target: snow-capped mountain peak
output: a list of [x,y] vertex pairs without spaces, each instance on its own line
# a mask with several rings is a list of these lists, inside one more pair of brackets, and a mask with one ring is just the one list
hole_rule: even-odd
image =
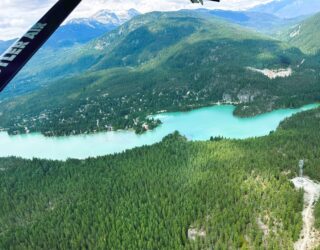
[[122,22],[125,22],[132,19],[132,18],[141,14],[140,12],[135,9],[131,8],[133,9],[130,9],[126,11],[122,11],[117,13],[118,16],[121,21],[122,19]]
[[91,18],[100,23],[105,24],[115,24],[119,25],[121,21],[115,13],[108,10],[101,10],[99,11],[91,17]]
[[106,24],[110,24],[120,25],[136,16],[140,14],[137,10],[133,9],[131,9],[123,11],[113,11],[105,9],[99,11],[91,17],[93,19],[101,23]]
[[70,20],[67,24],[80,24],[89,26],[104,25],[109,25],[118,26],[130,20],[134,17],[141,14],[137,10],[133,9],[126,10],[122,11],[113,11],[106,9],[104,9],[99,11],[90,17],[86,18],[78,18]]

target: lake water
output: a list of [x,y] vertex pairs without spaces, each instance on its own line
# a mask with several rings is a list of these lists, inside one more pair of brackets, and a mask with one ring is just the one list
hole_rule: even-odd
[[54,138],[47,138],[39,134],[31,134],[14,136],[10,136],[6,133],[0,133],[0,157],[15,156],[29,159],[34,158],[61,160],[72,158],[82,159],[110,154],[119,152],[139,146],[146,145],[150,145],[160,141],[165,136],[177,130],[190,140],[207,140],[212,136],[221,136],[229,138],[241,139],[266,135],[275,130],[281,121],[290,116],[298,112],[311,109],[317,107],[317,103],[297,109],[288,109],[278,110],[265,114],[250,118],[240,118],[233,116],[234,106],[230,105],[215,106],[203,108],[188,112],[166,113],[154,116],[164,123],[154,130],[137,136],[134,132],[126,131],[119,131],[102,133],[90,135],[84,135]]

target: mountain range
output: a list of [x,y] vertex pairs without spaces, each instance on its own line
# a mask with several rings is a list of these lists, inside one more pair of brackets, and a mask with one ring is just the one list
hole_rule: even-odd
[[0,40],[0,54],[1,54],[11,46],[14,42],[15,40],[16,42],[16,39],[13,39],[5,41]]
[[[107,10],[102,10],[88,18],[84,18],[72,19],[60,27],[46,43],[43,47],[31,60],[22,71],[17,76],[2,95],[2,99],[8,96],[13,96],[18,95],[35,90],[47,83],[47,79],[51,79],[52,75],[47,73],[46,69],[51,69],[60,64],[60,59],[62,62],[66,59],[64,56],[70,53],[70,50],[75,51],[80,51],[76,48],[115,29],[132,18],[140,14],[136,9],[130,9],[126,11],[114,12]],[[0,54],[4,52],[16,39],[13,39],[8,41],[0,41]]]
[[59,28],[55,33],[48,41],[45,46],[45,47],[54,49],[66,47],[70,47],[79,44],[83,44],[108,32],[116,28],[127,21],[140,14],[139,12],[134,9],[128,9],[130,10],[117,13],[109,10],[101,10],[92,16],[88,18],[83,18],[73,19],[68,22],[64,25]]
[[[63,72],[55,70],[56,67],[61,68],[60,65],[66,60],[64,55],[75,54],[82,54],[82,50],[81,46],[115,29],[120,25],[141,13],[133,9],[129,10],[116,13],[108,10],[102,10],[88,18],[82,18],[70,20],[69,22],[59,28],[55,34],[49,40],[45,45],[27,65],[23,70],[8,87],[2,95],[2,99],[32,91],[38,88],[45,85],[54,78],[63,77],[72,73],[76,73],[78,68],[70,66],[68,70]],[[180,11],[188,15],[192,15],[196,12],[204,18],[209,18],[216,17],[251,29],[256,31],[263,32],[268,34],[278,32],[279,28],[291,27],[299,22],[300,18],[292,19],[283,19],[270,14],[264,14],[248,11],[242,11],[240,12],[230,11],[199,9],[195,11]],[[9,41],[0,42],[0,53],[12,44],[14,40]],[[86,60],[90,60],[87,56]]]
[[[126,11],[116,12],[109,10],[104,9],[99,11],[92,16],[88,18],[81,18],[73,19],[69,21],[65,24],[60,27],[46,43],[44,46],[44,49],[58,49],[67,47],[71,47],[75,45],[84,44],[91,40],[100,36],[116,28],[122,24],[128,21],[134,17],[141,14],[137,10],[133,9],[130,9]],[[4,52],[15,40],[15,39],[7,41],[0,41],[0,54]]]
[[[96,132],[103,131],[111,125],[114,129],[126,129],[133,128],[139,133],[143,124],[148,124],[151,129],[159,122],[147,119],[149,114],[162,110],[176,111],[210,105],[219,102],[238,104],[235,114],[242,116],[250,116],[273,110],[277,108],[294,107],[319,100],[319,77],[316,71],[320,64],[315,56],[305,54],[296,47],[263,34],[231,23],[211,15],[187,11],[176,12],[156,12],[138,16],[114,30],[82,46],[56,52],[54,62],[40,69],[36,78],[49,83],[36,91],[13,100],[3,101],[0,110],[2,114],[0,126],[11,133],[23,133],[27,127],[30,132],[39,131],[49,136]],[[307,83],[301,89],[301,78]],[[38,61],[39,66],[45,64]]]
[[[320,203],[318,197],[320,174],[320,107],[293,116],[281,122],[278,128],[267,136],[244,139],[211,138],[207,141],[189,141],[177,132],[166,136],[162,141],[153,145],[140,147],[117,154],[83,160],[71,159],[64,161],[33,159],[27,160],[14,157],[0,158],[0,249],[283,249],[320,248]],[[73,20],[64,25],[73,30],[68,38],[56,36],[54,44],[48,43],[0,96],[0,130],[10,134],[41,133],[47,136],[86,134],[119,129],[134,129],[138,134],[157,126],[161,123],[148,115],[170,111],[184,111],[215,104],[232,104],[236,106],[235,115],[245,117],[259,114],[281,108],[290,108],[320,101],[320,33],[319,28],[320,14],[288,19],[279,16],[274,9],[276,15],[252,11],[188,10],[173,12],[156,12],[138,15],[128,19],[123,15],[102,11],[90,18]],[[23,136],[9,137],[8,149],[11,139],[33,150],[34,143],[39,144],[39,135],[30,135],[32,143]],[[66,151],[78,151],[76,138],[54,138],[55,144],[42,149],[50,154],[63,140],[72,140],[72,145]],[[102,149],[106,143],[113,143],[104,133],[97,142]],[[13,42],[0,42],[0,50]],[[127,133],[123,139],[114,143],[128,143]],[[284,6],[298,1],[280,1]],[[300,177],[302,161],[304,177]],[[222,117],[215,122],[226,123]],[[106,28],[105,33],[94,32]],[[92,145],[86,141],[87,149]]]
[[273,34],[278,32],[286,28],[288,28],[298,23],[304,19],[303,17],[285,18],[279,17],[273,14],[254,11],[249,10],[247,11],[239,11],[221,10],[217,10],[199,9],[197,11],[204,15],[213,16],[217,17],[222,19],[254,30],[262,33],[269,34]]
[[114,29],[124,23],[130,20],[134,17],[141,14],[137,10],[133,9],[129,9],[128,11],[124,11],[116,13],[110,10],[101,10],[92,16],[88,18],[83,18],[73,19],[68,22],[64,25],[59,28],[55,33],[48,41],[45,46],[46,47],[54,48],[69,47],[73,46],[77,44],[83,44],[108,32]]
[[320,11],[320,1],[316,0],[275,0],[265,4],[259,5],[250,10],[256,12],[272,14],[282,18],[294,18],[300,16],[305,16],[312,15]]
[[[285,19],[268,14],[260,14],[256,12],[241,12],[199,9],[194,11],[184,10],[173,12],[154,12],[142,15],[133,9],[118,15],[105,10],[99,12],[90,18],[71,20],[55,34],[57,48],[50,47],[50,41],[30,62],[7,89],[1,94],[0,111],[1,115],[0,128],[13,134],[24,133],[25,129],[32,132],[41,132],[47,135],[63,135],[103,131],[107,128],[122,129],[134,129],[139,133],[145,123],[151,128],[158,126],[159,121],[148,120],[148,115],[163,110],[177,111],[210,105],[218,102],[238,104],[234,114],[241,116],[251,116],[279,108],[294,107],[319,100],[319,76],[316,72],[319,65],[317,58],[318,39],[312,39],[318,35],[318,15],[306,18]],[[64,42],[59,43],[57,37],[62,31],[72,27],[76,30],[95,29],[97,24],[111,29],[99,36],[92,35],[84,44],[69,42],[70,47],[66,47]],[[77,42],[82,40],[74,33],[70,32],[69,41],[73,37],[77,37]],[[282,35],[269,35],[271,29]],[[301,89],[301,79],[308,83]],[[46,116],[45,120],[37,118]]]
[[[320,10],[320,2],[317,0],[275,0],[266,4],[259,5],[247,11],[236,11],[214,10],[201,9],[198,11],[219,17],[246,27],[252,28],[261,32],[269,33],[273,33],[279,29],[295,23],[302,20],[302,16],[310,15],[314,14]],[[104,9],[106,10],[101,10],[89,18],[81,18],[70,20],[67,24],[62,26],[47,43],[47,46],[55,48],[60,47],[69,47],[76,44],[83,44],[117,27],[140,13],[134,9],[130,9],[126,11],[116,12]],[[11,44],[12,41],[0,42],[0,53]]]

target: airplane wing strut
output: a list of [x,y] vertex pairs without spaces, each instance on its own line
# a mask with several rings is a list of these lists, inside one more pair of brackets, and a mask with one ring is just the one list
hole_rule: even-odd
[[[0,92],[4,89],[15,76],[42,46],[58,28],[63,22],[79,4],[82,0],[59,0],[39,21],[0,57]],[[189,0],[193,3],[199,3],[203,4],[203,0]],[[220,2],[220,0],[208,0],[211,1]]]
[[31,58],[42,46],[70,14],[78,5],[82,0],[60,0],[28,31],[0,57],[0,93],[6,86],[23,67]]

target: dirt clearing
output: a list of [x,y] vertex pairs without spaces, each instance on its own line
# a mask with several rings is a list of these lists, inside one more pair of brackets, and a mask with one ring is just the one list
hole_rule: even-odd
[[314,207],[315,203],[319,200],[320,196],[320,184],[313,181],[306,177],[299,177],[292,179],[292,181],[296,188],[304,190],[304,208],[302,213],[303,219],[303,228],[300,235],[300,239],[294,244],[294,250],[309,250],[314,248],[320,245],[320,234],[319,230],[316,230],[314,226],[315,219],[314,214]]

